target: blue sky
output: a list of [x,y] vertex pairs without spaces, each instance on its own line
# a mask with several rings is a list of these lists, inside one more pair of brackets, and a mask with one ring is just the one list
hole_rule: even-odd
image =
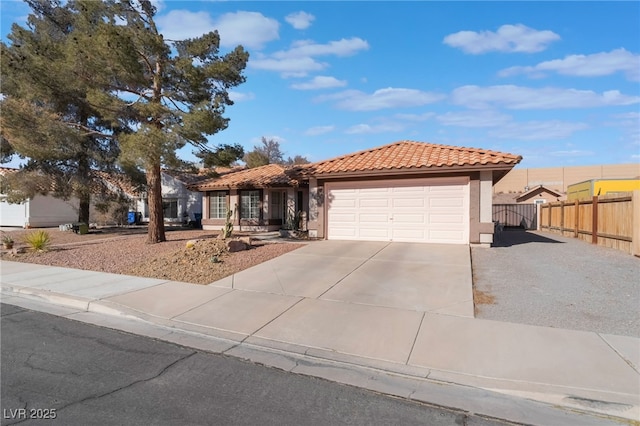
[[[406,139],[426,142],[491,149],[523,155],[520,167],[543,167],[640,162],[640,2],[250,2],[156,1],[159,10],[155,21],[168,40],[198,36],[216,28],[220,33],[223,52],[241,43],[251,54],[246,71],[247,82],[231,91],[236,104],[228,108],[229,128],[211,137],[211,144],[238,143],[250,151],[262,136],[278,140],[286,156],[303,155],[313,162]],[[2,36],[5,41],[12,22],[23,24],[29,10],[25,3],[1,1]],[[181,157],[192,161],[191,148],[181,151]]]

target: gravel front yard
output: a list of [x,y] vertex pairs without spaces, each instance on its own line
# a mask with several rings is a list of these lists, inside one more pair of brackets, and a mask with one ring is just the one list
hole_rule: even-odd
[[[300,243],[268,243],[253,241],[251,249],[228,254],[221,250],[225,243],[215,238],[218,231],[188,230],[174,230],[166,232],[167,241],[159,244],[146,244],[146,228],[111,228],[91,232],[85,235],[77,235],[72,232],[48,229],[53,245],[51,250],[39,253],[27,252],[20,254],[13,254],[3,251],[1,258],[7,260],[147,277],[164,279],[199,284],[207,284],[301,247]],[[16,247],[27,247],[21,241],[25,234],[33,231],[8,231],[16,242]],[[191,240],[197,240],[193,247],[187,248],[186,243]],[[211,262],[216,255],[218,263]]]
[[592,245],[586,242],[549,233],[505,230],[494,248],[472,248],[473,277],[475,289],[495,299],[493,303],[477,305],[477,318],[629,336],[640,337],[640,259],[616,250]]

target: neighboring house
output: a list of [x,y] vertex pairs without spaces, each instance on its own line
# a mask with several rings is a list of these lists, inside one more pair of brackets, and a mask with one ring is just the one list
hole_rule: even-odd
[[264,166],[236,171],[232,171],[220,177],[206,180],[190,185],[190,188],[203,193],[203,217],[202,221],[203,229],[212,229],[219,230],[225,224],[228,210],[232,212],[232,220],[235,228],[239,230],[262,231],[277,230],[295,218],[298,212],[306,212],[308,204],[308,188],[285,173],[285,168],[276,164],[270,164]]
[[524,192],[512,193],[502,193],[493,195],[493,205],[502,204],[540,204],[550,202],[562,201],[566,198],[565,195],[557,191],[546,187],[542,185],[539,185]]
[[[79,202],[74,196],[67,200],[48,195],[37,195],[21,203],[16,204],[7,203],[5,194],[0,194],[0,226],[11,226],[27,228],[52,227],[59,226],[60,224],[75,223],[78,219]],[[121,176],[104,172],[95,171],[95,177],[99,179],[103,185],[96,185],[90,209],[90,221],[102,224],[126,224],[126,211],[133,207],[140,194],[130,182]],[[100,211],[96,206],[105,187],[113,195],[119,195],[119,203],[110,205],[108,211]],[[18,169],[0,167],[0,177],[20,171]]]
[[492,221],[492,186],[521,160],[520,156],[492,151],[407,141],[402,141],[380,147],[320,162],[285,169],[278,165],[269,165],[234,173],[198,184],[192,188],[205,192],[203,227],[207,229],[219,229],[224,223],[228,208],[234,211],[233,222],[245,229],[275,229],[285,222],[292,212],[302,211],[308,219],[307,225],[310,237],[341,240],[401,241],[431,243],[478,244],[488,245],[493,241],[494,225]]
[[[37,195],[30,199],[18,204],[12,204],[7,202],[7,198],[4,193],[0,193],[0,226],[29,228],[57,226],[64,223],[68,223],[77,221],[78,215],[78,201],[73,199],[64,200],[47,195]],[[0,167],[0,178],[19,171],[19,169]]]
[[[179,223],[197,219],[202,217],[202,193],[190,190],[188,187],[202,181],[209,179],[208,170],[204,170],[197,174],[191,173],[176,172],[167,170],[162,170],[161,178],[164,220],[169,223]],[[136,201],[136,211],[141,213],[141,218],[142,222],[149,222],[149,208],[146,193]]]

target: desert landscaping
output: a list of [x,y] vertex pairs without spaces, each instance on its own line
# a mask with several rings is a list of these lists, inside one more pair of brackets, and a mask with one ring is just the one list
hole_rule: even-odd
[[[229,252],[226,241],[218,238],[219,232],[193,229],[169,229],[166,234],[167,241],[159,244],[146,244],[146,227],[110,227],[91,230],[88,234],[82,235],[56,229],[46,229],[52,239],[49,250],[38,252],[30,250],[23,238],[34,230],[17,230],[3,231],[3,236],[10,235],[15,242],[14,248],[10,250],[2,250],[1,258],[5,260],[57,266],[186,282],[196,284],[208,284],[235,273],[301,247],[300,242],[266,242],[251,238],[251,244],[245,251]],[[248,240],[247,235],[233,235]]]

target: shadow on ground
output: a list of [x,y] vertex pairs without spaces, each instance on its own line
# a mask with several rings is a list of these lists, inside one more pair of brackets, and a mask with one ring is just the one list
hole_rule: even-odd
[[494,240],[493,247],[508,247],[516,245],[531,243],[562,243],[564,242],[550,238],[544,237],[522,229],[514,228],[507,228],[502,231],[494,235]]

